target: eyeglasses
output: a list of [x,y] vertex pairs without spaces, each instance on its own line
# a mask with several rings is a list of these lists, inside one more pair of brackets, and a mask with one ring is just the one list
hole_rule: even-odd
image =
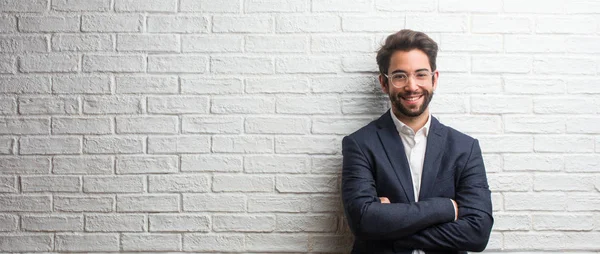
[[[400,88],[404,86],[408,83],[409,77],[409,75],[405,73],[394,73],[389,76],[385,73],[384,75],[390,82],[394,87]],[[431,80],[434,73],[427,70],[423,70],[410,74],[410,76],[413,76],[418,85],[424,85],[424,83]]]

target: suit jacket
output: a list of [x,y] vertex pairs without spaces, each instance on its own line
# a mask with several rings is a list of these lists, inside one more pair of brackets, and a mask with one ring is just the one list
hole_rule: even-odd
[[[423,168],[419,201],[415,202],[410,170],[401,139],[388,111],[378,119],[343,139],[342,197],[346,217],[349,225],[355,236],[355,240],[352,253],[403,253],[410,254],[415,249],[420,249],[428,253],[466,253],[466,251],[483,251],[488,241],[493,223],[491,198],[480,148],[477,140],[444,125],[433,116],[427,138],[427,144]],[[450,199],[454,199],[458,205],[458,218],[455,222],[455,211]],[[382,204],[378,197],[388,197],[392,204]]]

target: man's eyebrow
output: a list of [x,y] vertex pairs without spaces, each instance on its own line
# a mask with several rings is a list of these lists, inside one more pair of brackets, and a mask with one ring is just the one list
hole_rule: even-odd
[[[402,70],[395,70],[391,72],[391,74],[398,73],[407,73],[406,71]],[[425,71],[429,71],[429,69],[427,68],[422,68],[415,71],[416,72]]]

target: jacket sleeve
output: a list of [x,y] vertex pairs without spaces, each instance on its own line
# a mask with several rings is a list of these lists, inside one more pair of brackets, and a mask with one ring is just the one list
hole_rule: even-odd
[[427,250],[451,250],[474,251],[483,251],[487,244],[493,223],[491,198],[480,148],[476,139],[471,146],[471,153],[464,168],[461,173],[456,192],[456,201],[458,205],[458,219],[455,221],[432,226],[418,232],[405,238],[399,240],[394,243],[395,247],[411,248]]
[[387,239],[399,239],[413,234],[428,227],[441,223],[453,221],[455,216],[454,208],[450,199],[438,197],[428,199],[413,203],[402,203],[382,204],[379,200],[373,175],[373,169],[367,158],[355,140],[350,137],[345,137],[342,142],[343,151],[342,196],[346,216],[350,227],[357,238],[382,240]]

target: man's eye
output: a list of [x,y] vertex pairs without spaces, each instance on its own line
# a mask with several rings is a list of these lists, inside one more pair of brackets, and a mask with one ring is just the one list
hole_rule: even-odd
[[419,78],[424,78],[428,76],[428,74],[424,73],[418,73],[415,75]]
[[397,75],[393,77],[395,78],[393,79],[403,80],[407,78],[407,76],[405,75]]

